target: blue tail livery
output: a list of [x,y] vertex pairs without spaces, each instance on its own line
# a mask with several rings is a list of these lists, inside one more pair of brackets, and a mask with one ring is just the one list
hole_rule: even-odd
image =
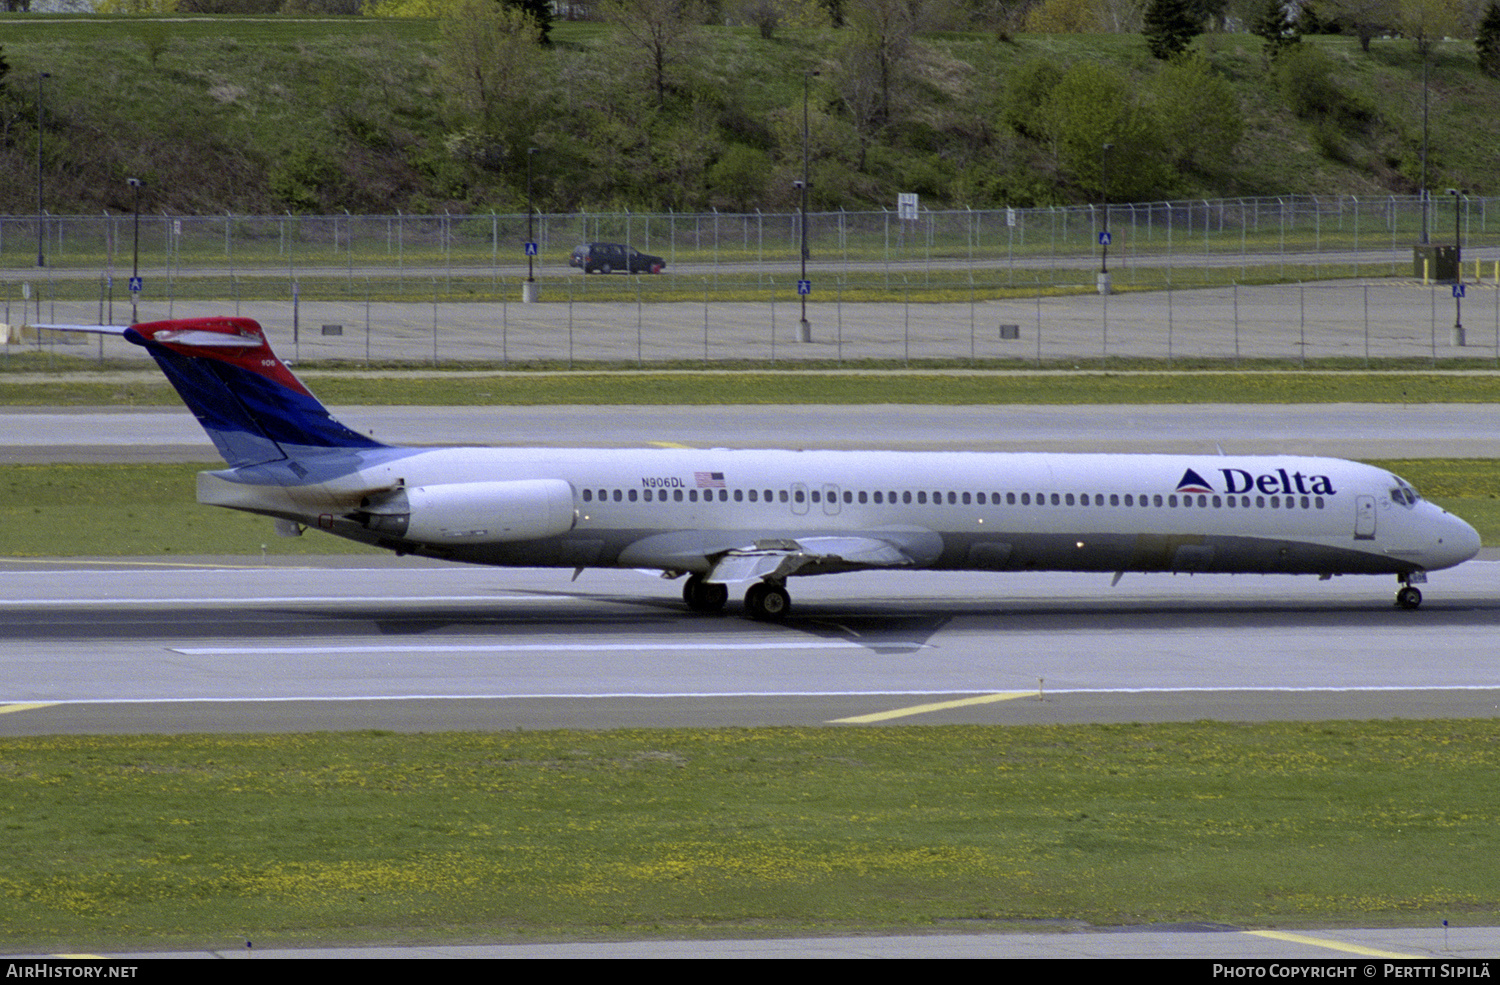
[[304,456],[321,449],[367,449],[383,445],[340,424],[273,353],[258,322],[245,318],[196,318],[138,324],[123,331],[124,339],[148,350],[229,465],[238,468]]

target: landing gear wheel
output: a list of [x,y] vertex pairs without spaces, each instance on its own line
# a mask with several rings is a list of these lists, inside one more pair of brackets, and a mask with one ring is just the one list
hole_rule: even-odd
[[754,620],[767,622],[780,622],[784,620],[790,608],[790,597],[785,586],[771,582],[759,582],[752,585],[747,591],[745,597],[746,614]]
[[693,612],[711,613],[720,611],[727,602],[728,594],[727,585],[703,582],[701,575],[693,574],[688,577],[683,587],[684,601]]
[[1422,597],[1421,591],[1410,585],[1406,585],[1399,589],[1396,595],[1396,605],[1401,608],[1409,610],[1415,610],[1421,605]]

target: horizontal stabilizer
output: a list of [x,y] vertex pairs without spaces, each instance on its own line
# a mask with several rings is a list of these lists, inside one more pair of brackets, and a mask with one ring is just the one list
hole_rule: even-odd
[[[0,324],[0,334],[4,334],[7,344],[20,344],[32,342],[53,341],[74,342],[83,343],[83,339],[72,340],[67,338],[67,334],[100,334],[123,335],[128,326],[116,325],[45,323],[36,324]],[[47,333],[63,333],[62,337]]]

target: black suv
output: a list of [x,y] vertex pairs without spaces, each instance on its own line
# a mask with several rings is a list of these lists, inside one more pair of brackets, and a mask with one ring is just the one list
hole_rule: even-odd
[[598,272],[608,274],[613,272],[661,274],[665,268],[665,260],[660,257],[642,253],[623,244],[607,243],[586,243],[576,247],[569,259],[570,266],[582,268],[585,273]]

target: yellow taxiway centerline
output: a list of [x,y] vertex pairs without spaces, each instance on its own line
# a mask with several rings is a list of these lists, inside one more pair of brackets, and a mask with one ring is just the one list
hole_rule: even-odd
[[941,702],[930,703],[864,715],[832,720],[832,723],[849,724],[865,724],[949,709],[991,703],[1025,697],[1035,696],[1036,692],[1027,691],[1023,692],[1003,692]]
[[0,704],[0,714],[29,710],[48,707],[58,703],[59,702],[34,702],[27,703]]
[[1339,941],[1334,941],[1298,934],[1276,931],[1246,931],[1246,933],[1271,939],[1314,946],[1371,957],[1397,958],[1408,959],[1425,957],[1420,955],[1391,952]]

